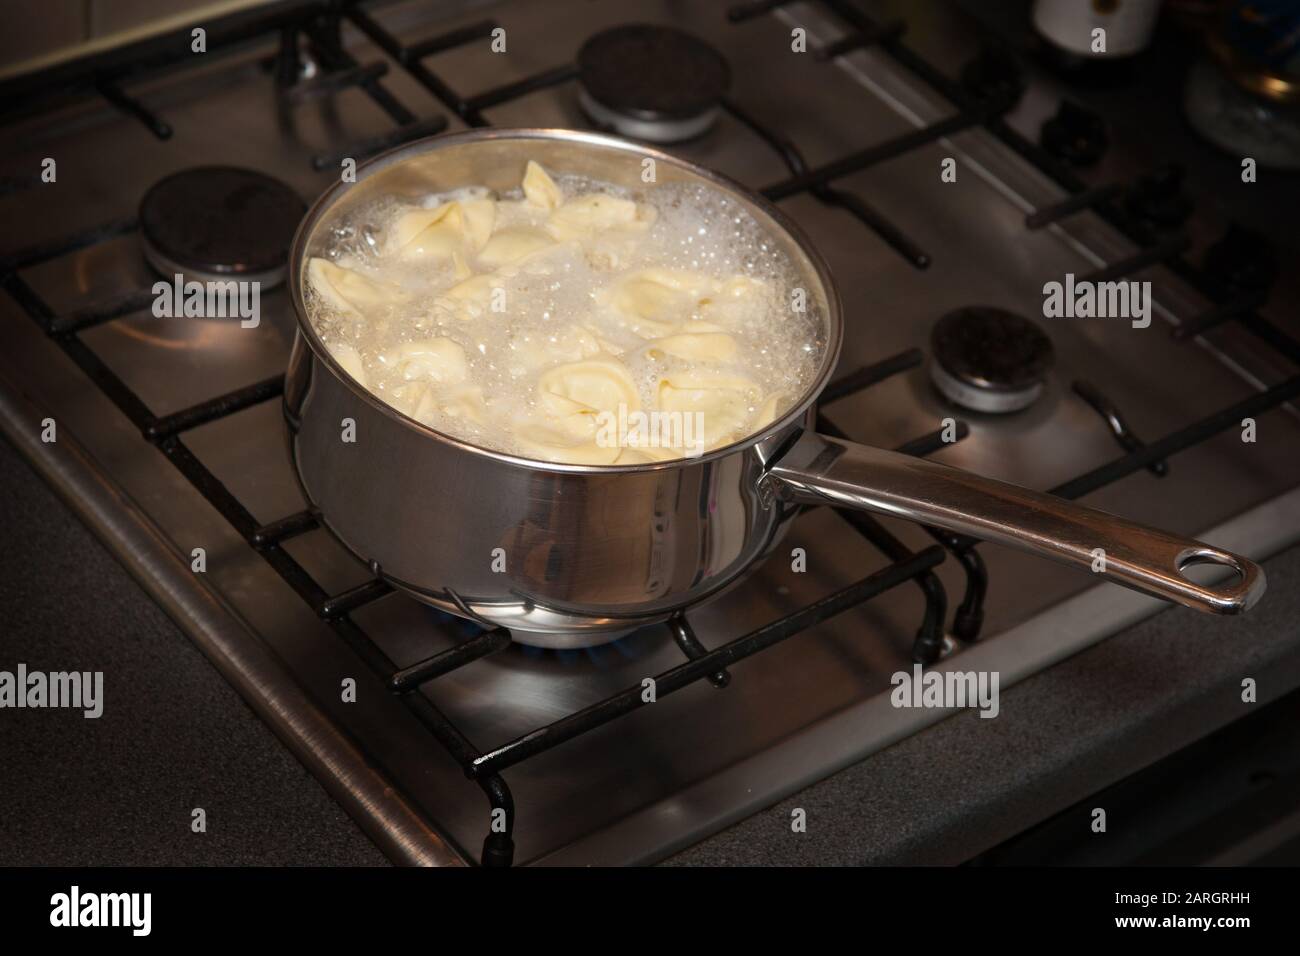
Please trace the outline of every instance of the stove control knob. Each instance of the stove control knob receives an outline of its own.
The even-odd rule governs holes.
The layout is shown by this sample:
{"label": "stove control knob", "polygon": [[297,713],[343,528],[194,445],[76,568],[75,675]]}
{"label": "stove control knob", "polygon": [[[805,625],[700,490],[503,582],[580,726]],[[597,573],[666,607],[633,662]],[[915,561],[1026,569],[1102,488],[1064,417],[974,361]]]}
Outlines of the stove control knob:
{"label": "stove control knob", "polygon": [[1044,122],[1040,132],[1040,143],[1051,154],[1075,166],[1091,166],[1101,158],[1109,144],[1105,123],[1100,115],[1072,101],[1063,100],[1056,114]]}

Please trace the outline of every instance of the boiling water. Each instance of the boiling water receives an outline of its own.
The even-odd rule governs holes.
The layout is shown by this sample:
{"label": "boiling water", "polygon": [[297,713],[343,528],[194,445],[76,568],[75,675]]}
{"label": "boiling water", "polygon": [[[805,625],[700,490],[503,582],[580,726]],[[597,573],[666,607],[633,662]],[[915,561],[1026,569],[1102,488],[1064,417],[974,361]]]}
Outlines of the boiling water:
{"label": "boiling water", "polygon": [[[321,339],[347,373],[388,404],[441,432],[479,446],[535,459],[593,464],[624,464],[683,457],[743,439],[781,415],[810,387],[821,361],[825,335],[816,300],[783,248],[734,198],[704,185],[671,184],[631,191],[563,174],[550,179],[538,168],[540,186],[495,196],[475,187],[428,197],[420,208],[388,201],[369,206],[333,235],[323,257],[310,263],[306,285],[308,314]],[[454,201],[467,213],[426,231],[421,226]],[[667,420],[674,415],[686,419],[671,439]]]}

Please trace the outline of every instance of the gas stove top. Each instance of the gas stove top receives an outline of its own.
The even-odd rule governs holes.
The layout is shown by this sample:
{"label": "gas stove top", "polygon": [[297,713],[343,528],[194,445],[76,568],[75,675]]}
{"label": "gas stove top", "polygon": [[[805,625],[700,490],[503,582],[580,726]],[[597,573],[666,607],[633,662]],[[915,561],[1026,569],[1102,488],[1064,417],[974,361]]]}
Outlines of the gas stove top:
{"label": "gas stove top", "polygon": [[[585,652],[533,650],[395,594],[316,523],[291,472],[279,399],[295,323],[286,291],[264,286],[258,323],[155,315],[155,265],[186,255],[184,222],[159,221],[142,200],[176,174],[219,163],[267,175],[282,212],[323,190],[342,163],[430,133],[472,125],[617,127],[763,191],[798,221],[829,261],[848,315],[844,359],[821,407],[822,429],[1070,497],[1260,559],[1292,542],[1300,528],[1300,426],[1287,402],[1299,393],[1295,275],[1245,292],[1195,260],[1210,245],[1230,262],[1246,242],[1209,203],[1193,204],[1188,218],[1145,215],[1140,203],[1181,184],[1148,143],[1086,142],[1093,118],[1050,78],[991,48],[957,7],[882,3],[573,3],[361,4],[279,3],[206,25],[209,51],[195,63],[186,30],[49,70],[41,82],[7,79],[0,312],[0,410],[5,430],[394,860],[429,863],[619,863],[655,861],[947,715],[890,705],[891,675],[925,665],[998,673],[1002,688],[1159,609],[1159,603],[1027,556],[891,520],[817,509],[800,516],[782,551],[737,589],[673,622]],[[1043,317],[1044,285],[1066,279],[1151,281],[1150,321]],[[1009,364],[961,345],[971,326],[1015,338],[1021,359]],[[641,64],[636,74],[701,77],[668,90],[620,81],[607,56]],[[683,44],[627,25],[665,23],[695,38]],[[259,234],[241,261],[266,260],[269,238]],[[642,679],[657,677],[658,701],[643,705]],[[47,105],[54,74],[73,95]],[[1101,162],[1079,172],[1080,142]],[[56,160],[56,181],[39,181],[45,158]],[[1242,442],[1245,418],[1257,419],[1257,441]]]}

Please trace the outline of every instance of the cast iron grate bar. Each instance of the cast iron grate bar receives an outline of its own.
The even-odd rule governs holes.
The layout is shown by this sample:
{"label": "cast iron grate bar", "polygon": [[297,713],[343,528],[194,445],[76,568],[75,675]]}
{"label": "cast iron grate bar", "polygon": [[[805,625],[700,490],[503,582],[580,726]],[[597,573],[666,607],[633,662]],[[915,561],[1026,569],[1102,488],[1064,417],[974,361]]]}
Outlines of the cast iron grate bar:
{"label": "cast iron grate bar", "polygon": [[482,111],[493,106],[518,99],[534,92],[569,81],[579,75],[576,66],[569,64],[554,67],[522,79],[467,97],[461,95],[422,62],[427,56],[489,37],[499,27],[495,21],[483,21],[407,47],[366,13],[354,6],[347,6],[342,14],[401,66],[419,83],[471,127],[484,127],[490,125]]}
{"label": "cast iron grate bar", "polygon": [[465,45],[478,40],[485,40],[490,38],[494,30],[499,28],[499,24],[493,20],[483,20],[425,40],[419,41],[404,48],[402,52],[402,61],[406,63],[419,61],[429,56]]}
{"label": "cast iron grate bar", "polygon": [[920,366],[925,358],[920,348],[911,348],[880,362],[864,367],[830,382],[819,397],[818,404],[820,408],[885,380],[901,372]]}
{"label": "cast iron grate bar", "polygon": [[413,59],[401,42],[381,26],[364,11],[353,5],[349,5],[342,10],[342,15],[368,37],[388,55],[398,62],[408,74],[470,126],[479,127],[488,125],[478,110],[471,108],[463,98],[419,59]]}
{"label": "cast iron grate bar", "polygon": [[142,400],[76,335],[64,334],[55,337],[66,353],[82,370],[114,403],[142,433],[154,421],[154,416]]}
{"label": "cast iron grate bar", "polygon": [[[698,638],[684,613],[679,611],[672,616],[667,623],[672,637],[689,660],[697,660],[708,653]],[[707,680],[717,689],[723,689],[730,685],[731,675],[724,667],[707,676]]]}
{"label": "cast iron grate bar", "polygon": [[986,114],[981,113],[960,113],[916,129],[790,178],[764,187],[761,191],[769,200],[779,200],[830,182],[909,152],[945,137],[979,125],[986,120]]}
{"label": "cast iron grate bar", "polygon": [[[825,205],[839,207],[848,211],[916,268],[923,269],[929,266],[932,258],[897,226],[858,196],[830,186],[823,184],[810,187],[811,194]],[[787,138],[774,131],[732,100],[724,99],[722,105],[733,117],[761,138],[780,156],[793,176],[799,176],[808,173],[808,166],[800,150]]]}
{"label": "cast iron grate bar", "polygon": [[158,139],[164,141],[171,138],[174,131],[170,124],[158,117],[136,99],[128,95],[117,85],[110,81],[104,80],[96,84],[96,89],[105,100],[125,115],[137,120],[143,125]]}
{"label": "cast iron grate bar", "polygon": [[250,538],[250,543],[259,550],[279,544],[284,541],[319,528],[320,523],[314,510],[308,509],[260,526],[253,533]]}
{"label": "cast iron grate bar", "polygon": [[508,631],[502,628],[487,630],[440,653],[397,671],[390,680],[390,688],[395,692],[404,693],[416,690],[422,684],[471,662],[503,650],[511,644],[512,640]]}
{"label": "cast iron grate bar", "polygon": [[[901,562],[895,563],[786,617],[762,627],[701,656],[655,676],[656,698],[661,699],[726,666],[731,665],[870,599],[941,563],[945,555],[941,548],[931,547]],[[502,771],[528,757],[546,750],[644,706],[642,685],[638,684],[547,726],[521,736],[478,757],[471,763],[471,776]]]}
{"label": "cast iron grate bar", "polygon": [[297,82],[285,89],[285,98],[296,106],[321,98],[333,95],[353,87],[364,87],[385,76],[389,68],[385,61],[376,61],[366,65],[359,65],[330,71],[311,78]]}
{"label": "cast iron grate bar", "polygon": [[10,295],[41,327],[46,333],[51,333],[51,325],[55,318],[51,310],[24,279],[14,272],[0,273],[0,284]]}
{"label": "cast iron grate bar", "polygon": [[80,332],[93,327],[148,308],[156,298],[151,290],[138,290],[119,295],[94,305],[52,318],[49,324],[49,331],[56,333]]}
{"label": "cast iron grate bar", "polygon": [[228,416],[281,395],[284,387],[284,375],[277,375],[162,417],[157,418],[145,428],[144,433],[148,440],[155,442]]}
{"label": "cast iron grate bar", "polygon": [[1267,298],[1266,294],[1261,293],[1251,295],[1223,304],[1214,306],[1171,330],[1171,337],[1180,342],[1189,340],[1229,321],[1243,318],[1263,306]]}
{"label": "cast iron grate bar", "polygon": [[83,230],[61,239],[49,240],[9,254],[0,259],[0,273],[11,273],[82,250],[91,246],[116,239],[136,230],[139,221],[132,216],[111,221]]}
{"label": "cast iron grate bar", "polygon": [[[336,29],[329,29],[330,23],[313,24],[305,31],[320,61],[331,72],[344,71],[357,68],[359,63],[344,50],[339,41]],[[396,123],[402,126],[408,126],[417,122],[417,116],[408,109],[376,78],[362,76],[357,86]]]}
{"label": "cast iron grate bar", "polygon": [[1240,425],[1242,418],[1255,416],[1300,395],[1300,374],[1249,397],[1113,461],[1052,489],[1050,493],[1072,499],[1087,494],[1187,448],[1200,443],[1229,428]]}
{"label": "cast iron grate bar", "polygon": [[1031,230],[1038,230],[1077,213],[1120,198],[1127,190],[1122,184],[1112,183],[1092,187],[1071,195],[1057,203],[1032,211],[1025,216],[1025,226]]}
{"label": "cast iron grate bar", "polygon": [[[940,428],[897,446],[895,450],[900,453],[917,457],[927,456],[953,443],[945,437],[947,433],[947,428]],[[958,421],[953,430],[953,434],[956,441],[964,440],[970,433],[969,426],[963,421]]]}
{"label": "cast iron grate bar", "polygon": [[1095,284],[1117,280],[1154,265],[1164,264],[1180,255],[1190,247],[1190,239],[1181,236],[1163,241],[1157,245],[1139,250],[1125,258],[1101,267],[1077,279],[1076,284],[1088,282]]}
{"label": "cast iron grate bar", "polygon": [[443,747],[466,771],[467,778],[474,779],[488,798],[493,816],[500,810],[504,815],[504,829],[498,832],[493,825],[484,839],[480,862],[485,867],[507,867],[512,864],[514,852],[513,834],[515,822],[515,808],[512,794],[504,779],[496,772],[475,778],[468,770],[479,751],[427,696],[420,694],[406,694],[401,698],[416,717]]}
{"label": "cast iron grate bar", "polygon": [[905,32],[905,24],[899,20],[893,20],[880,25],[848,34],[817,50],[814,55],[817,60],[824,62],[860,49],[897,39]]}
{"label": "cast iron grate bar", "polygon": [[477,94],[468,100],[469,109],[483,110],[574,79],[578,76],[578,69],[571,65],[561,65],[508,84]]}
{"label": "cast iron grate bar", "polygon": [[[1072,390],[1101,416],[1119,445],[1127,452],[1136,452],[1145,448],[1145,443],[1134,434],[1127,421],[1119,409],[1096,385],[1084,380],[1075,380],[1072,385]],[[1165,477],[1168,473],[1168,463],[1162,459],[1148,465],[1147,470],[1158,477]]]}
{"label": "cast iron grate bar", "polygon": [[[185,444],[179,436],[171,436],[160,441],[157,446],[208,502],[250,545],[260,525],[253,516],[229,490]],[[262,549],[264,555],[270,552]]]}
{"label": "cast iron grate bar", "polygon": [[393,589],[389,584],[377,578],[372,579],[329,598],[319,605],[318,612],[322,618],[331,619],[342,616],[391,593]]}

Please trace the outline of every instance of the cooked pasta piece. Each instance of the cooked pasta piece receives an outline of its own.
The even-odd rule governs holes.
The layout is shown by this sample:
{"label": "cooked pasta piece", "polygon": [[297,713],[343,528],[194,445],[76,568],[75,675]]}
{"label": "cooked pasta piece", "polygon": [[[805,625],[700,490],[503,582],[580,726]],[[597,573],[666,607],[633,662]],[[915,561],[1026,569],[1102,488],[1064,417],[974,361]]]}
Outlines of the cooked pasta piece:
{"label": "cooked pasta piece", "polygon": [[407,381],[418,379],[427,380],[443,384],[455,384],[463,382],[468,378],[469,370],[463,347],[450,338],[439,337],[428,340],[403,344],[380,357],[382,363],[393,368]]}
{"label": "cooked pasta piece", "polygon": [[531,159],[527,164],[522,182],[522,188],[527,201],[533,205],[548,210],[554,210],[564,202],[563,192],[541,166]]}
{"label": "cooked pasta piece", "polygon": [[659,406],[662,410],[684,414],[699,414],[702,418],[702,440],[707,449],[716,448],[748,433],[747,424],[750,418],[750,397],[756,390],[756,383],[745,377],[721,371],[695,369],[670,373],[659,381]]}
{"label": "cooked pasta piece", "polygon": [[354,270],[341,267],[323,258],[315,257],[310,260],[308,267],[308,278],[310,286],[329,307],[343,314],[359,315],[402,304],[410,299],[410,295],[396,285],[370,278]]}
{"label": "cooked pasta piece", "polygon": [[479,265],[494,269],[519,261],[554,246],[554,240],[542,230],[528,227],[512,227],[500,231],[494,234],[479,253],[477,259]]}

